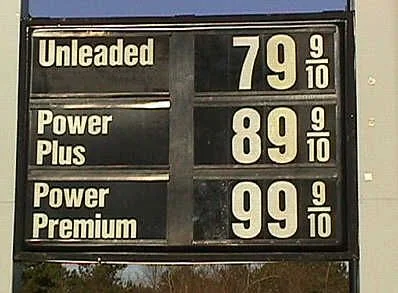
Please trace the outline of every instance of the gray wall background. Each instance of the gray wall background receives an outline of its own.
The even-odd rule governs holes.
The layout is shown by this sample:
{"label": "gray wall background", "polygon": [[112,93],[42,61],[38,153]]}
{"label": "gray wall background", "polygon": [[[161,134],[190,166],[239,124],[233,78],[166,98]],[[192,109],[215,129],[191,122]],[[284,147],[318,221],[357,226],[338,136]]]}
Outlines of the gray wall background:
{"label": "gray wall background", "polygon": [[398,169],[398,0],[357,0],[356,7],[356,33],[358,117],[359,191],[360,225],[360,242],[361,256],[360,263],[361,293],[384,292],[398,292]]}
{"label": "gray wall background", "polygon": [[16,144],[17,102],[17,71],[19,48],[19,19],[20,4],[19,0],[10,0],[6,1],[2,1],[0,12],[0,33],[1,37],[0,52],[0,154],[0,258],[0,293],[11,292],[12,274],[12,253],[14,196]]}
{"label": "gray wall background", "polygon": [[[356,17],[358,113],[358,133],[360,228],[360,242],[361,254],[360,267],[361,293],[388,292],[398,292],[398,228],[398,87],[398,0],[356,0]],[[12,253],[16,142],[17,102],[17,75],[19,36],[19,0],[4,1],[0,13],[1,40],[0,55],[0,175],[0,293],[11,292],[12,274]]]}

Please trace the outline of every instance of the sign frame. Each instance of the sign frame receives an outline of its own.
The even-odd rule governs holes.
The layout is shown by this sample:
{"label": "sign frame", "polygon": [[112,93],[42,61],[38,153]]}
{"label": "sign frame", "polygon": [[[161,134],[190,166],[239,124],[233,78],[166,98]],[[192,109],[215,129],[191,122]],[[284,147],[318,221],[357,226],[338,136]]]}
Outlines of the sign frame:
{"label": "sign frame", "polygon": [[[304,259],[313,260],[345,260],[358,259],[358,210],[357,187],[356,114],[356,100],[355,95],[353,17],[352,12],[332,12],[328,13],[274,15],[200,17],[134,18],[68,19],[25,19],[21,28],[21,39],[19,87],[18,128],[18,148],[15,221],[14,260],[48,261],[73,260],[85,261],[122,262],[140,261],[144,262],[229,261],[292,260]],[[186,108],[193,109],[193,101],[183,97],[194,96],[193,79],[177,65],[189,61],[180,59],[187,58],[195,45],[189,37],[189,28],[201,26],[210,29],[214,26],[218,27],[225,24],[236,26],[252,24],[332,24],[338,26],[342,32],[341,37],[340,57],[341,69],[345,74],[341,79],[342,110],[341,125],[342,143],[342,184],[344,197],[343,204],[343,225],[345,229],[343,245],[332,248],[315,247],[308,249],[270,247],[252,246],[226,247],[222,246],[196,247],[189,244],[192,239],[192,230],[181,229],[187,221],[191,223],[192,205],[180,203],[182,198],[192,203],[192,198],[187,198],[185,194],[192,195],[194,174],[193,143],[181,143],[182,132],[186,141],[193,141],[192,130],[187,135],[185,125],[193,124],[193,113],[187,114]],[[178,87],[170,83],[171,104],[178,99],[169,117],[170,129],[169,179],[168,210],[177,208],[186,211],[179,216],[171,215],[167,218],[168,226],[175,228],[167,230],[168,246],[113,246],[83,247],[76,246],[67,248],[54,246],[46,247],[30,247],[25,244],[23,222],[26,201],[25,197],[28,181],[28,157],[29,131],[29,104],[27,99],[30,87],[30,55],[31,47],[29,33],[30,29],[40,27],[117,26],[121,27],[126,26],[153,28],[159,27],[163,30],[182,30],[177,39],[170,39],[170,47],[178,46],[177,42],[182,41],[185,45],[179,50],[187,54],[178,56],[170,50],[170,62],[178,64],[170,71],[170,80],[174,79],[185,80],[185,84]],[[165,99],[162,94],[159,99]]]}

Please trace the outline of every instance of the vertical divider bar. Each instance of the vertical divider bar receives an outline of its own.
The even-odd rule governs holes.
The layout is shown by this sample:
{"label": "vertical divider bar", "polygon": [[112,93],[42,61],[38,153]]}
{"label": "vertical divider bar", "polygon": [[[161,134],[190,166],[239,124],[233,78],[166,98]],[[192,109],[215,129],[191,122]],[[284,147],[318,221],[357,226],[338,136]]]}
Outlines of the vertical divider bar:
{"label": "vertical divider bar", "polygon": [[171,98],[170,121],[170,148],[169,152],[170,172],[170,178],[168,191],[167,224],[168,229],[167,234],[168,244],[175,246],[186,246],[192,244],[193,234],[193,144],[193,110],[194,88],[194,37],[192,33],[182,32],[176,32],[171,35],[170,42],[170,92]]}

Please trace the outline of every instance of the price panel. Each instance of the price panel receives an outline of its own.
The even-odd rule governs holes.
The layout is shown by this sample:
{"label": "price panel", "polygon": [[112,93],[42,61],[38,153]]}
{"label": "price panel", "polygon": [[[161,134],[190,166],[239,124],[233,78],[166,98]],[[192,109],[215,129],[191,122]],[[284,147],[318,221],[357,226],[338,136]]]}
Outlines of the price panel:
{"label": "price panel", "polygon": [[321,178],[313,179],[293,179],[261,180],[248,178],[244,180],[196,180],[195,185],[195,215],[194,238],[199,243],[203,241],[214,244],[219,244],[221,240],[237,240],[241,243],[259,244],[264,242],[273,245],[277,242],[281,245],[291,245],[300,241],[301,245],[311,244],[312,240],[326,240],[324,244],[335,245],[342,239],[338,228],[341,224],[338,216],[341,212],[340,199],[338,198],[335,180]]}
{"label": "price panel", "polygon": [[271,164],[285,166],[291,164],[320,165],[334,165],[336,161],[336,105],[314,104],[284,104],[276,106],[269,103],[265,106],[259,106],[247,104],[241,107],[197,107],[194,112],[195,122],[195,163],[199,165],[207,165],[240,164],[244,166],[264,164]]}
{"label": "price panel", "polygon": [[316,92],[320,90],[324,92],[335,92],[334,61],[334,37],[333,30],[327,29],[319,29],[309,30],[293,28],[289,29],[258,31],[227,33],[222,35],[218,34],[209,34],[196,36],[196,71],[197,77],[195,87],[198,92],[219,91],[233,91],[237,90],[246,91],[297,91]]}

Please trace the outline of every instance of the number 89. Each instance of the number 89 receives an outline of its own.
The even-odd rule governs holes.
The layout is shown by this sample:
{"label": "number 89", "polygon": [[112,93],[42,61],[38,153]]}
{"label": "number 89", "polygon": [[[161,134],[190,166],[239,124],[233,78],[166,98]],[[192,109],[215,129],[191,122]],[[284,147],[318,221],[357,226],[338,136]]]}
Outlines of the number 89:
{"label": "number 89", "polygon": [[[285,107],[277,107],[270,111],[267,118],[267,133],[268,139],[274,146],[268,148],[267,152],[269,157],[273,162],[282,164],[291,162],[297,157],[297,115],[292,109]],[[242,164],[250,164],[258,161],[262,152],[262,147],[261,138],[258,133],[261,127],[261,117],[257,110],[250,108],[242,108],[235,113],[232,120],[232,128],[235,133],[232,139],[232,155],[235,160]]]}

